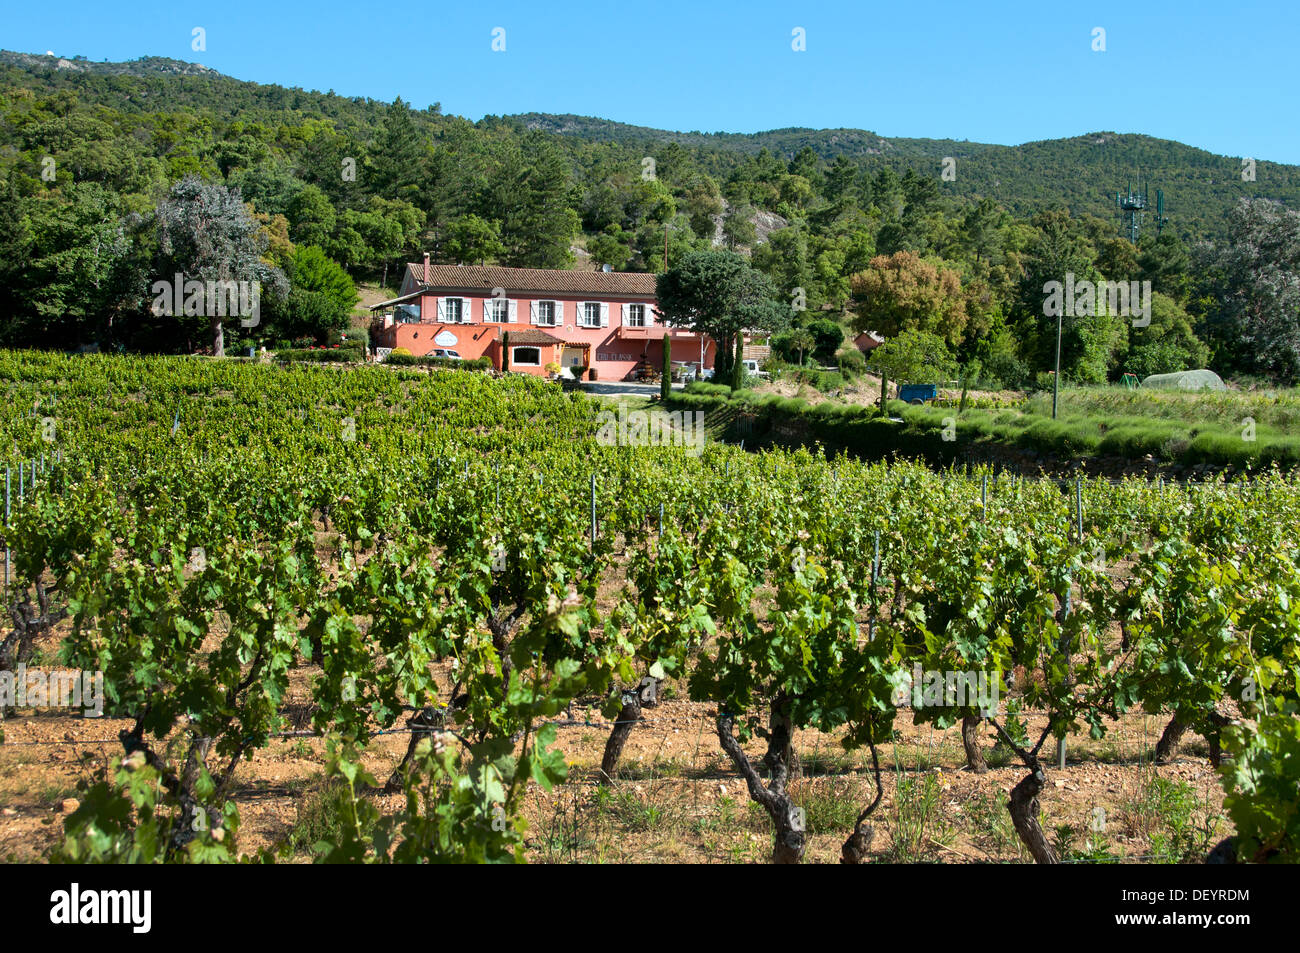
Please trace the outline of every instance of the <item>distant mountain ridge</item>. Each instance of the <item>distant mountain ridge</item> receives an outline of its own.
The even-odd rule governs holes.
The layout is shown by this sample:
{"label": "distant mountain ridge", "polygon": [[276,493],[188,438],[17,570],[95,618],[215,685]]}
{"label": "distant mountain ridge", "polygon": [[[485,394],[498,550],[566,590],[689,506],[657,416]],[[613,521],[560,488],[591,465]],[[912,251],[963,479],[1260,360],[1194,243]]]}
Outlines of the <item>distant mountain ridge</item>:
{"label": "distant mountain ridge", "polygon": [[[806,146],[828,161],[843,155],[869,171],[881,166],[939,176],[944,157],[955,158],[955,180],[942,182],[943,192],[965,202],[990,197],[1021,217],[1056,204],[1118,221],[1115,194],[1140,181],[1149,187],[1153,206],[1156,188],[1164,189],[1171,230],[1190,239],[1220,235],[1226,215],[1241,197],[1265,197],[1300,210],[1300,166],[1258,160],[1253,181],[1242,181],[1242,157],[1221,156],[1182,143],[1143,135],[1102,132],[1010,146],[948,139],[890,138],[862,129],[783,128],[757,133],[677,132],[570,114],[527,113],[484,117],[475,127],[509,126],[548,133],[568,149],[577,165],[585,143],[649,149],[672,141],[697,153],[711,172],[724,177],[739,160],[765,150],[787,160]],[[128,112],[189,107],[227,121],[258,121],[293,114],[296,120],[319,119],[367,139],[377,127],[384,104],[378,100],[238,80],[201,65],[163,57],[146,57],[123,63],[97,63],[81,58],[0,51],[0,83],[21,85],[46,94],[66,88],[85,100]],[[432,107],[416,114],[430,136],[446,118]]]}
{"label": "distant mountain ridge", "polygon": [[813,149],[828,159],[840,154],[851,156],[878,154],[891,147],[891,141],[869,131],[857,129],[836,129],[786,128],[751,134],[718,132],[714,133],[680,132],[633,125],[592,117],[535,113],[527,113],[503,117],[521,123],[530,129],[537,129],[559,135],[575,136],[596,141],[623,141],[629,139],[676,142],[684,146],[731,149],[755,154],[765,147],[779,155],[792,149],[794,153],[806,143],[819,142],[823,147]]}
{"label": "distant mountain ridge", "polygon": [[146,76],[155,75],[183,75],[221,77],[225,75],[203,65],[165,57],[147,56],[132,61],[120,62],[93,62],[81,56],[67,58],[52,54],[32,54],[0,50],[0,63],[31,70],[45,68],[112,75]]}
{"label": "distant mountain ridge", "polygon": [[526,113],[503,118],[526,127],[585,141],[642,144],[675,142],[687,148],[754,155],[765,149],[788,160],[806,146],[827,161],[843,155],[866,166],[887,165],[901,171],[908,166],[938,174],[945,156],[956,159],[956,178],[944,188],[966,198],[993,198],[1021,216],[1053,203],[1105,217],[1117,216],[1114,193],[1146,184],[1154,211],[1156,189],[1164,189],[1171,227],[1180,232],[1214,233],[1223,216],[1241,196],[1266,197],[1300,209],[1300,166],[1258,160],[1254,165],[1255,181],[1242,181],[1242,157],[1222,156],[1180,142],[1141,135],[1100,131],[1067,138],[1005,145],[951,139],[886,137],[861,129],[785,128],[750,134],[678,132],[568,114]]}

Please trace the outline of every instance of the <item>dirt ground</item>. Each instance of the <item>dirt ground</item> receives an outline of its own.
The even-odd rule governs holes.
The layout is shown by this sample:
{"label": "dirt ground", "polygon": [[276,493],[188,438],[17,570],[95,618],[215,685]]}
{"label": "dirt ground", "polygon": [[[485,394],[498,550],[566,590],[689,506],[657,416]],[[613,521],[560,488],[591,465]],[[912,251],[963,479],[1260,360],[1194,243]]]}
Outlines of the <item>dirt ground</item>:
{"label": "dirt ground", "polygon": [[[717,741],[715,707],[686,700],[684,685],[669,681],[658,706],[647,709],[625,746],[617,778],[604,779],[599,768],[611,726],[600,712],[601,698],[584,699],[557,723],[558,745],[569,765],[569,781],[549,793],[530,782],[523,814],[528,824],[528,857],[535,862],[767,862],[771,849],[771,826]],[[1222,813],[1222,789],[1203,740],[1189,732],[1171,764],[1152,766],[1152,752],[1167,720],[1137,711],[1109,724],[1106,738],[1069,737],[1066,769],[1057,770],[1053,739],[1043,746],[1048,785],[1041,798],[1041,827],[1063,856],[1079,860],[1079,853],[1127,862],[1167,862],[1208,848],[1233,832]],[[1028,862],[1005,809],[1009,790],[1028,773],[1008,750],[994,747],[991,728],[980,729],[989,772],[980,776],[966,770],[959,725],[943,731],[913,724],[910,710],[896,716],[894,742],[879,747],[884,798],[873,816],[872,859],[891,862]],[[63,818],[77,807],[78,779],[101,778],[111,759],[122,754],[118,733],[131,727],[127,719],[85,718],[78,712],[21,709],[2,725],[5,739],[0,748],[0,861],[41,861],[62,839]],[[326,756],[323,738],[279,737],[237,767],[233,797],[240,811],[239,851],[249,853],[286,843],[298,828],[318,822]],[[803,730],[794,737],[803,772],[790,791],[806,813],[809,862],[838,863],[840,847],[875,791],[868,751],[845,752],[836,737]],[[304,663],[292,671],[284,710],[293,713],[285,731],[309,731],[316,665]],[[402,759],[410,736],[400,730],[374,738],[367,749],[366,766],[381,785]],[[58,669],[57,652],[71,622],[64,620],[37,642],[30,668]],[[603,580],[598,600],[603,611],[613,610],[623,579],[617,570]],[[372,794],[381,811],[400,811],[403,795]],[[294,860],[309,861],[310,838],[300,834]],[[329,559],[332,534],[318,532],[319,556]],[[754,602],[761,613],[771,602],[771,590],[760,588]],[[761,768],[762,741],[746,746],[752,763]],[[445,662],[435,667],[440,686],[453,684]],[[1034,739],[1046,721],[1031,715],[1025,720]],[[204,651],[216,649],[222,634],[213,632]]]}
{"label": "dirt ground", "polygon": [[[720,749],[710,707],[675,698],[669,694],[630,735],[617,779],[601,785],[599,767],[608,729],[597,708],[574,707],[574,724],[560,723],[558,744],[570,765],[570,782],[549,793],[531,785],[525,810],[530,860],[546,862],[765,862],[771,849],[770,825],[761,810],[750,802],[742,780]],[[1164,782],[1179,782],[1190,828],[1211,845],[1232,831],[1225,819],[1199,833],[1207,817],[1221,814],[1222,792],[1201,740],[1190,736],[1173,763],[1153,768],[1149,755],[1164,722],[1135,713],[1113,726],[1106,740],[1068,739],[1068,767],[1057,771],[1052,740],[1042,805],[1044,829],[1051,841],[1078,852],[1092,845],[1126,862],[1170,861],[1178,815]],[[913,725],[906,711],[896,721],[897,741],[881,748],[884,799],[875,814],[874,859],[899,862],[1027,862],[1004,808],[1009,791],[1027,772],[985,743],[991,770],[981,777],[965,770],[958,726],[943,732]],[[39,862],[61,838],[63,816],[75,808],[77,780],[103,770],[109,758],[122,752],[115,736],[128,722],[47,712],[23,712],[5,723],[6,739],[0,753],[0,859]],[[277,739],[238,768],[235,799],[241,813],[240,850],[273,847],[290,836],[303,810],[323,784],[324,742],[317,738]],[[791,787],[805,811],[810,838],[807,861],[834,863],[857,815],[875,793],[866,751],[845,753],[834,738],[803,731],[796,738],[804,776]],[[406,750],[406,734],[378,738],[369,749],[367,766],[382,782]],[[375,795],[381,809],[399,809],[402,796]],[[757,743],[748,749],[758,762]]]}
{"label": "dirt ground", "polygon": [[[761,384],[753,389],[760,394],[775,393],[785,397],[803,399],[814,405],[830,400],[862,406],[878,406],[880,394],[880,379],[870,374],[865,374],[830,396],[807,384],[782,380]],[[968,392],[968,401],[974,402],[978,398],[990,398],[996,400],[1000,406],[1011,406],[1026,397],[1023,392],[1014,390],[992,391],[980,391],[972,390]],[[941,400],[960,400],[961,390],[939,388],[938,395]],[[897,388],[891,384],[891,397],[897,397]]]}

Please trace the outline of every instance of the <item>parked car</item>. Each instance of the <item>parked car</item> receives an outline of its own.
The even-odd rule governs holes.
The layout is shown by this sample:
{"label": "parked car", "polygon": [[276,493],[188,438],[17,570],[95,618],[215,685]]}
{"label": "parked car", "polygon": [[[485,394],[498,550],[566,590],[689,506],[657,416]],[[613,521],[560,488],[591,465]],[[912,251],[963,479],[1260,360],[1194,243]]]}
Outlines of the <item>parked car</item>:
{"label": "parked car", "polygon": [[746,359],[742,361],[746,373],[761,378],[769,377],[766,371],[761,370],[757,360]]}
{"label": "parked car", "polygon": [[430,352],[430,356],[453,360],[464,360],[457,351],[449,349],[435,348]]}

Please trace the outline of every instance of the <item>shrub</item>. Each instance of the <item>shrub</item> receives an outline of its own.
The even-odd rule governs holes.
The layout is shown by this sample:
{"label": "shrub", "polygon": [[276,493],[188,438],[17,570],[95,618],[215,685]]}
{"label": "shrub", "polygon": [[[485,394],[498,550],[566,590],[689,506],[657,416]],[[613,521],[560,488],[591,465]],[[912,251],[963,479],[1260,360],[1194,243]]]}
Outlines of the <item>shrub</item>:
{"label": "shrub", "polygon": [[866,366],[866,359],[861,351],[855,347],[840,352],[837,356],[837,362],[841,373],[847,378],[855,377],[865,372]]}
{"label": "shrub", "polygon": [[359,346],[355,347],[345,347],[292,349],[279,351],[276,356],[278,360],[285,362],[304,362],[327,363],[364,362],[366,355],[365,350]]}
{"label": "shrub", "polygon": [[328,344],[338,344],[346,346],[359,346],[368,350],[370,341],[370,333],[367,327],[349,327],[339,330],[330,332],[327,337]]}
{"label": "shrub", "polygon": [[829,364],[835,357],[837,351],[843,343],[845,336],[843,328],[833,320],[827,319],[819,319],[811,322],[807,325],[807,329],[815,339],[814,352],[815,358]]}
{"label": "shrub", "polygon": [[721,396],[725,397],[730,396],[732,392],[730,386],[722,384],[716,384],[704,381],[697,380],[687,385],[685,389],[685,393],[714,396]]}
{"label": "shrub", "polygon": [[[288,846],[296,852],[308,854],[315,852],[316,846],[319,842],[340,843],[340,830],[352,822],[348,786],[337,780],[331,780],[310,794],[299,806],[298,816],[286,839]],[[367,817],[357,817],[356,821],[360,826],[363,834],[369,834],[374,828],[374,820]]]}
{"label": "shrub", "polygon": [[384,363],[398,366],[412,366],[435,367],[458,370],[481,371],[492,369],[493,365],[491,359],[486,356],[471,360],[459,360],[432,356],[407,354],[399,355],[395,351],[388,356]]}

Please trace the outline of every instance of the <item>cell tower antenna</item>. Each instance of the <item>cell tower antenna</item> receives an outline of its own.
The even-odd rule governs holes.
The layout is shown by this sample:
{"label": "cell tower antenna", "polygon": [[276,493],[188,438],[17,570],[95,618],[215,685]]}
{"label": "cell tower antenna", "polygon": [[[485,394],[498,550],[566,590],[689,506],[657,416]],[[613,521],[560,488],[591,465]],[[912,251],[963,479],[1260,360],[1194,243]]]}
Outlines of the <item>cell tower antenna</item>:
{"label": "cell tower antenna", "polygon": [[[1117,205],[1121,212],[1124,222],[1124,231],[1129,240],[1136,246],[1139,237],[1144,213],[1148,206],[1148,197],[1140,191],[1133,191],[1131,180],[1126,187],[1128,193],[1124,194],[1116,193],[1116,199]],[[1141,175],[1139,171],[1139,183],[1141,186]]]}
{"label": "cell tower antenna", "polygon": [[[1150,208],[1149,180],[1144,182],[1139,169],[1139,189],[1133,190],[1131,179],[1126,187],[1126,193],[1116,193],[1116,203],[1123,221],[1123,233],[1134,245],[1138,243],[1145,215]],[[1168,221],[1167,217],[1164,213],[1164,198],[1162,189],[1157,189],[1153,222],[1159,235]]]}
{"label": "cell tower antenna", "polygon": [[1154,221],[1158,238],[1162,232],[1163,228],[1168,221],[1167,217],[1164,213],[1164,198],[1162,189],[1157,189],[1156,210]]}

